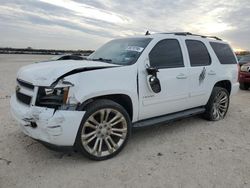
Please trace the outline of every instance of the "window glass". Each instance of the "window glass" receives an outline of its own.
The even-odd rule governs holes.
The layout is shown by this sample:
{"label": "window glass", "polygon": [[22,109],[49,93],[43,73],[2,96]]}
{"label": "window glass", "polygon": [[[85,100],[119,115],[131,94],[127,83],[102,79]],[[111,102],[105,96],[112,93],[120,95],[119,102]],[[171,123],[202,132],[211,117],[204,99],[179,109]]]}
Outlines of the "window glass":
{"label": "window glass", "polygon": [[150,63],[152,67],[163,68],[169,68],[184,67],[182,52],[179,44],[178,40],[174,39],[165,39],[157,43],[151,51],[149,55]]}
{"label": "window glass", "polygon": [[215,42],[210,42],[210,44],[212,47],[221,64],[235,64],[237,63],[235,58],[234,54],[228,44],[219,43]]}
{"label": "window glass", "polygon": [[246,55],[242,57],[239,62],[243,62],[250,61],[250,55]]}
{"label": "window glass", "polygon": [[201,41],[193,40],[186,40],[186,43],[189,55],[190,62],[191,66],[203,66],[210,65],[211,63],[211,59],[207,49],[205,45]]}

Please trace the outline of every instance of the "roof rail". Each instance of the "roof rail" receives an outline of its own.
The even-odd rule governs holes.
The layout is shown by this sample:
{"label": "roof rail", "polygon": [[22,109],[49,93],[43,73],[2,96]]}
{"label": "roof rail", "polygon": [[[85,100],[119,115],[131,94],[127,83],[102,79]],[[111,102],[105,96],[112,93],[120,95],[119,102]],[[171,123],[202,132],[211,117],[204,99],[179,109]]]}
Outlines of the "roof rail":
{"label": "roof rail", "polygon": [[189,32],[170,32],[168,33],[158,33],[161,34],[169,34],[180,35],[185,36],[189,35],[194,36],[199,36],[203,38],[214,38],[214,39],[222,41],[223,40],[215,36],[205,36],[203,35],[193,34]]}

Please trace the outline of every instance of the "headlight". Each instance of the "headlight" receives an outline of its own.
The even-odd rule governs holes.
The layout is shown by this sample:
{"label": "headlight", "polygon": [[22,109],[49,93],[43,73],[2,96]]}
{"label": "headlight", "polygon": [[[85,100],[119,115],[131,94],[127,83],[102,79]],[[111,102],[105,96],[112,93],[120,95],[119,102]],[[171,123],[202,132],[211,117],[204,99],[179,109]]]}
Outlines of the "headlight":
{"label": "headlight", "polygon": [[248,69],[249,66],[243,65],[242,65],[241,67],[241,71],[244,72],[248,72],[249,67]]}
{"label": "headlight", "polygon": [[68,96],[69,88],[69,87],[52,88],[40,87],[38,90],[37,98],[36,101],[36,105],[39,106],[47,107],[52,108],[58,108],[63,105],[66,104]]}

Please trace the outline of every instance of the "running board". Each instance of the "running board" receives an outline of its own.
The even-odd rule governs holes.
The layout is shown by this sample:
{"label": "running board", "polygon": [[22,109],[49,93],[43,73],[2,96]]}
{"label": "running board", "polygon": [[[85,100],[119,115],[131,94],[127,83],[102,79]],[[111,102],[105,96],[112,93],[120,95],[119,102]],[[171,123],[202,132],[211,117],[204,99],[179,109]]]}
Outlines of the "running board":
{"label": "running board", "polygon": [[133,123],[133,127],[136,128],[145,127],[155,125],[159,125],[171,122],[176,120],[185,118],[196,115],[200,114],[206,111],[204,107],[197,107],[199,108],[194,108],[187,110],[166,115],[152,118],[144,120],[143,120]]}

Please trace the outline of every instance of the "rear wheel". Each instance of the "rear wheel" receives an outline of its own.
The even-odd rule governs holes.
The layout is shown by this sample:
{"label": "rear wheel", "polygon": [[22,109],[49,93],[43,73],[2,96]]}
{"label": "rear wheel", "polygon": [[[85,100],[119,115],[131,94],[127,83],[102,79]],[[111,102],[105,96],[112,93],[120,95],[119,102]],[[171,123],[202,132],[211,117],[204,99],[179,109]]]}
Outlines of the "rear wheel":
{"label": "rear wheel", "polygon": [[217,121],[224,118],[228,110],[229,104],[229,94],[227,90],[223,88],[219,87],[214,87],[214,88],[211,95],[209,100],[206,106],[206,110],[204,114],[204,117],[209,120],[212,121]]}
{"label": "rear wheel", "polygon": [[248,90],[249,86],[248,84],[244,83],[240,83],[240,89],[244,90]]}
{"label": "rear wheel", "polygon": [[114,156],[120,152],[125,145],[130,135],[131,129],[131,122],[128,114],[124,108],[120,105],[110,100],[97,100],[89,105],[86,109],[86,113],[83,119],[80,127],[78,133],[76,140],[76,144],[78,148],[84,155],[93,160],[103,160],[108,159]]}

